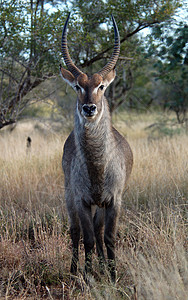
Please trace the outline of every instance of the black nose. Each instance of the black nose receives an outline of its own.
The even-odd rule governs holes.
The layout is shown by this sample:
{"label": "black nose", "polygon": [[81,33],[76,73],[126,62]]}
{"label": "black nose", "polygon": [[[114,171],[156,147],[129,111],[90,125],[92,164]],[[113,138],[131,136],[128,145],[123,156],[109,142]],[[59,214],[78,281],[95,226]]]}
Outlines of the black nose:
{"label": "black nose", "polygon": [[95,115],[96,114],[96,110],[97,108],[95,104],[84,104],[82,108],[83,108],[83,113],[84,111],[85,116],[90,117]]}

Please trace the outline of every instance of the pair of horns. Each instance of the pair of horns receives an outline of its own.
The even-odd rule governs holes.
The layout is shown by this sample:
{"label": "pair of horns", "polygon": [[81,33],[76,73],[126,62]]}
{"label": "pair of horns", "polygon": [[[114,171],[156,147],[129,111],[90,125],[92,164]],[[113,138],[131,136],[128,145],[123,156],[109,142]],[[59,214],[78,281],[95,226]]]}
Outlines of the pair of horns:
{"label": "pair of horns", "polygon": [[[115,38],[114,49],[111,57],[110,60],[98,73],[100,76],[105,77],[115,66],[119,56],[120,50],[120,41],[119,32],[114,17],[112,16],[113,25],[114,29]],[[83,72],[78,69],[73,62],[69,54],[68,48],[67,45],[67,27],[70,16],[70,13],[69,13],[63,29],[62,38],[62,52],[64,61],[68,69],[76,78],[81,74],[83,74]]]}

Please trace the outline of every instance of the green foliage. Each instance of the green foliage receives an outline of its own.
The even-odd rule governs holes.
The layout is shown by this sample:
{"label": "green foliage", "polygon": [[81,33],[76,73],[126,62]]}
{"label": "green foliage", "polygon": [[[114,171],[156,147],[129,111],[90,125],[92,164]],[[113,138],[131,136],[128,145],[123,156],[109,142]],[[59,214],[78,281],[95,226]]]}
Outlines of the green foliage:
{"label": "green foliage", "polygon": [[160,80],[164,84],[167,86],[165,96],[164,107],[169,108],[175,111],[177,115],[178,122],[181,123],[186,121],[186,115],[188,107],[188,91],[187,87],[188,77],[188,65],[187,60],[188,42],[188,24],[181,22],[176,24],[172,21],[169,25],[165,24],[159,25],[153,30],[152,40],[150,36],[149,44],[150,43],[149,47],[148,56],[155,56],[155,62],[154,67],[157,71],[156,79]]}

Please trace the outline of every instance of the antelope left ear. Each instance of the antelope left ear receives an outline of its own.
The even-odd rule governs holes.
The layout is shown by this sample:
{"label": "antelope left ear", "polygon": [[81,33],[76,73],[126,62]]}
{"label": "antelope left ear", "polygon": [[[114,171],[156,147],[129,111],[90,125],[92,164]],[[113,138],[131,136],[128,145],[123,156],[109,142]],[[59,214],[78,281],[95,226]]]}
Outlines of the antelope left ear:
{"label": "antelope left ear", "polygon": [[111,82],[115,79],[116,73],[115,68],[109,72],[103,79],[104,84],[106,87],[110,85]]}
{"label": "antelope left ear", "polygon": [[64,81],[66,81],[69,85],[73,87],[74,81],[75,83],[75,78],[71,72],[65,69],[60,65],[60,74]]}

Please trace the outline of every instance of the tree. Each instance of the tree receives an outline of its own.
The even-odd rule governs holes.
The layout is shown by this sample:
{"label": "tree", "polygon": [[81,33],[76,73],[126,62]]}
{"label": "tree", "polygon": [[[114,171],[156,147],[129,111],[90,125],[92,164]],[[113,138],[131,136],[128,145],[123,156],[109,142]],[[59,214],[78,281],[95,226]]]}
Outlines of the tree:
{"label": "tree", "polygon": [[[72,1],[74,10],[79,13],[80,20],[79,27],[83,33],[80,37],[82,46],[79,53],[79,57],[74,57],[74,53],[77,53],[74,47],[75,43],[69,47],[74,49],[72,54],[76,62],[80,63],[80,67],[87,67],[92,72],[96,71],[103,65],[104,65],[110,56],[110,51],[113,47],[113,43],[108,41],[113,41],[113,32],[111,24],[111,14],[112,12],[118,24],[121,38],[121,52],[118,67],[118,76],[114,82],[112,83],[107,92],[111,112],[112,112],[123,103],[126,101],[128,93],[133,86],[134,80],[134,69],[138,66],[138,62],[142,57],[141,52],[137,51],[143,41],[140,40],[136,34],[142,30],[149,27],[154,27],[172,16],[180,5],[180,1],[148,1],[144,0],[136,1],[127,1],[123,0],[111,1],[112,0],[104,1],[100,0],[88,1],[87,4],[82,0]],[[107,24],[107,27],[102,27],[101,23]],[[97,33],[97,44],[95,41]]]}
{"label": "tree", "polygon": [[184,22],[177,22],[173,22],[167,26],[158,26],[153,30],[153,34],[152,39],[156,39],[152,42],[150,37],[149,45],[149,55],[157,57],[157,59],[154,66],[157,71],[155,74],[155,78],[161,81],[167,86],[166,91],[164,97],[164,107],[172,109],[176,113],[177,119],[179,123],[183,123],[186,119],[187,112],[188,106],[188,88],[187,84],[188,80],[188,25]]}
{"label": "tree", "polygon": [[[119,27],[121,39],[121,49],[120,62],[118,68],[118,72],[119,76],[113,84],[109,93],[111,104],[111,111],[125,101],[127,91],[131,88],[133,83],[132,70],[135,63],[135,59],[138,55],[135,50],[140,40],[134,36],[144,28],[156,26],[173,15],[181,1],[175,0],[162,0],[158,1],[144,0],[131,1],[119,0],[115,1],[109,0],[104,1],[100,0],[88,1],[79,0],[59,2],[55,11],[46,6],[44,0],[31,0],[26,2],[23,0],[2,0],[0,10],[0,87],[0,128],[15,122],[22,111],[26,106],[29,100],[25,96],[33,89],[47,79],[58,74],[58,67],[61,57],[61,37],[62,27],[68,14],[68,10],[71,9],[72,15],[69,26],[69,48],[73,59],[80,68],[86,68],[90,72],[94,72],[99,69],[105,64],[110,55],[110,52],[113,47],[113,32],[110,14],[113,13]],[[120,95],[119,102],[115,99]],[[131,42],[124,43],[127,39]]]}
{"label": "tree", "polygon": [[[53,44],[56,43],[60,46],[59,37],[61,33],[60,27],[63,23],[64,18],[61,12],[50,13],[44,9],[43,1],[36,1],[30,0],[30,2],[11,0],[9,1],[1,1],[0,14],[1,27],[0,28],[1,35],[0,40],[0,103],[0,128],[15,122],[19,115],[26,106],[29,100],[25,96],[33,89],[52,76],[57,73],[57,68],[60,58],[60,51],[56,51]],[[45,22],[50,20],[50,22]]]}

